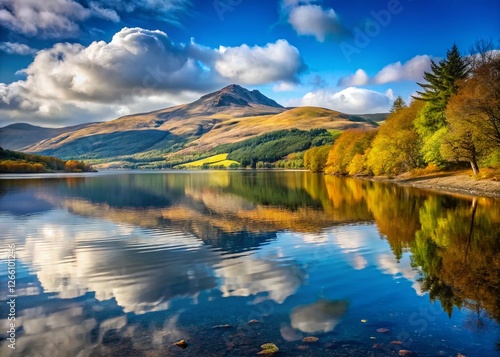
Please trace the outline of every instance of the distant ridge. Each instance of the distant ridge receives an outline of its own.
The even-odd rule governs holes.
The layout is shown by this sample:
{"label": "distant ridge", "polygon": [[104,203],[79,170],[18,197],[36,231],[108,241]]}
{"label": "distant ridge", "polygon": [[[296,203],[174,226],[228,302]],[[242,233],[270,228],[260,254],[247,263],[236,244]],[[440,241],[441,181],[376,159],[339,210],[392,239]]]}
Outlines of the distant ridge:
{"label": "distant ridge", "polygon": [[0,128],[0,147],[6,149],[23,151],[27,149],[31,146],[43,140],[69,132],[81,129],[98,124],[100,124],[96,122],[92,123],[88,123],[60,128],[49,128],[37,126],[26,123],[17,123],[8,125]]}

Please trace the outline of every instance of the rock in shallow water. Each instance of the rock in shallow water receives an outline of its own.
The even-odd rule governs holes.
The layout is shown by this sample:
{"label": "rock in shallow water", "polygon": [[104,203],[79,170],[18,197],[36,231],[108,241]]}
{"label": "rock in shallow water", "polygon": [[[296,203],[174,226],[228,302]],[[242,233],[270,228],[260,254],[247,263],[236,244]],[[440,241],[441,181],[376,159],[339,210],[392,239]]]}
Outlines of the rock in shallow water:
{"label": "rock in shallow water", "polygon": [[259,355],[270,356],[274,354],[279,351],[279,348],[273,343],[267,343],[260,346],[263,350],[258,353]]}
{"label": "rock in shallow water", "polygon": [[188,344],[186,340],[181,340],[177,342],[175,342],[175,345],[183,349],[187,348],[188,346]]}

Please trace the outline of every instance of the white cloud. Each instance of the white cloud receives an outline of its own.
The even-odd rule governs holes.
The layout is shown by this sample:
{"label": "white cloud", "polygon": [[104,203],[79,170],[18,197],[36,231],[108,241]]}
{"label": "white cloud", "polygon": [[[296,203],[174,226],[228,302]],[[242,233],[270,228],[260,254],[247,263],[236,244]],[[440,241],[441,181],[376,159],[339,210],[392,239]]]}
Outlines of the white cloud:
{"label": "white cloud", "polygon": [[369,80],[369,78],[365,71],[362,69],[358,69],[355,73],[355,74],[345,77],[341,78],[339,81],[339,86],[359,86],[368,84]]}
{"label": "white cloud", "polygon": [[91,11],[80,4],[72,0],[50,0],[46,1],[28,0],[19,1],[13,0],[3,0],[0,4],[0,24],[12,31],[34,36],[39,34],[48,37],[58,37],[62,34],[66,37],[74,35],[78,32],[79,28],[77,22],[83,21],[91,16]]}
{"label": "white cloud", "polygon": [[279,83],[273,86],[273,91],[276,92],[287,92],[295,90],[297,86],[295,83],[287,82],[279,82]]}
{"label": "white cloud", "polygon": [[416,81],[421,80],[424,72],[430,70],[431,57],[427,55],[417,55],[403,64],[400,62],[393,63],[386,66],[380,71],[375,76],[373,79],[374,83],[379,84],[403,81],[405,80]]}
{"label": "white cloud", "polygon": [[115,0],[103,0],[90,2],[88,8],[74,0],[46,0],[42,1],[36,0],[1,0],[0,5],[0,24],[13,32],[21,33],[30,36],[40,36],[48,38],[67,38],[77,36],[80,32],[80,24],[92,17],[101,18],[116,22],[121,21],[118,12],[127,13],[133,12],[138,17],[142,11],[149,12],[154,11],[155,17],[179,25],[178,14],[183,12],[192,5],[190,0],[149,0],[145,1],[131,0],[126,2]]}
{"label": "white cloud", "polygon": [[307,93],[300,101],[300,105],[315,106],[323,107],[335,110],[349,114],[362,114],[388,112],[392,103],[387,94],[382,93],[371,90],[354,87],[350,87],[338,92],[330,90],[319,90]]}
{"label": "white cloud", "polygon": [[37,50],[32,48],[27,45],[21,43],[3,42],[1,43],[0,44],[0,50],[9,54],[26,55],[31,55],[37,52]]}
{"label": "white cloud", "polygon": [[90,5],[91,12],[97,17],[100,17],[114,22],[118,22],[120,21],[120,17],[116,11],[112,9],[106,8],[101,7],[99,4],[92,2]]}
{"label": "white cloud", "polygon": [[310,35],[315,37],[318,41],[322,42],[328,39],[336,37],[342,37],[350,32],[342,25],[338,16],[333,9],[324,9],[320,6],[312,3],[316,1],[307,1],[285,0],[282,3],[282,9],[289,23],[299,35]]}
{"label": "white cloud", "polygon": [[113,119],[119,114],[129,114],[140,108],[141,111],[163,108],[193,100],[209,90],[217,89],[232,82],[243,84],[265,84],[281,81],[289,83],[297,81],[297,76],[305,67],[297,49],[284,40],[262,46],[221,47],[213,49],[199,45],[193,41],[186,45],[174,43],[164,32],[158,30],[152,31],[139,28],[124,28],[113,36],[111,42],[95,41],[86,47],[80,44],[59,43],[48,49],[38,51],[32,63],[23,72],[27,78],[8,85],[0,82],[0,110],[8,111],[3,120],[25,120],[22,118],[49,120],[54,124],[63,119],[73,118],[73,122]]}
{"label": "white cloud", "polygon": [[262,47],[256,46],[250,47],[245,44],[237,47],[225,47],[221,46],[219,50],[220,56],[215,63],[215,67],[218,73],[223,77],[231,81],[243,84],[260,84],[278,81],[290,81],[295,82],[299,79],[296,78],[297,74],[304,70],[305,66],[300,56],[298,49],[291,45],[285,40],[280,40]]}
{"label": "white cloud", "polygon": [[363,69],[358,69],[355,74],[340,78],[338,85],[341,86],[353,86],[371,84],[381,84],[397,82],[408,80],[409,81],[418,81],[422,79],[424,72],[429,71],[432,57],[425,55],[418,55],[404,63],[398,62],[392,63],[384,67],[372,78],[369,77]]}

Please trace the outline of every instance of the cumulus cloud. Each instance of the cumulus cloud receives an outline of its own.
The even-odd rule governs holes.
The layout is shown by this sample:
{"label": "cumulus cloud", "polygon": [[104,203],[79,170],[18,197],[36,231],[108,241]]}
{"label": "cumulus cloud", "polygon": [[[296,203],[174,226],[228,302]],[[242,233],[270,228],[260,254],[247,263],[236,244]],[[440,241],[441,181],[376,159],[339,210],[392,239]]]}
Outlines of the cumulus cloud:
{"label": "cumulus cloud", "polygon": [[45,1],[29,0],[22,1],[10,0],[3,0],[0,4],[0,24],[12,31],[34,36],[40,34],[49,37],[58,37],[62,34],[69,36],[77,34],[79,28],[77,22],[82,21],[90,17],[91,13],[89,9],[72,0]]}
{"label": "cumulus cloud", "polygon": [[309,0],[304,1],[292,0],[283,0],[282,5],[282,12],[287,19],[287,21],[299,35],[307,35],[314,36],[318,41],[323,42],[329,39],[340,38],[350,34],[350,31],[343,26],[337,14],[332,8],[326,9],[314,3],[319,1]]}
{"label": "cumulus cloud", "polygon": [[417,55],[403,64],[399,61],[388,65],[378,72],[373,79],[374,83],[379,84],[395,82],[406,80],[410,80],[414,81],[421,80],[424,72],[430,70],[431,57],[427,55]]}
{"label": "cumulus cloud", "polygon": [[0,42],[0,50],[9,54],[26,55],[31,55],[37,52],[37,50],[32,48],[25,44],[19,43],[6,42],[2,42],[1,44]]}
{"label": "cumulus cloud", "polygon": [[417,81],[422,79],[424,72],[429,71],[432,58],[427,55],[418,55],[404,63],[399,61],[388,65],[382,68],[374,77],[370,78],[363,69],[358,69],[355,74],[343,77],[339,80],[339,86],[354,86],[370,84],[381,84],[397,82],[408,80],[409,81]]}
{"label": "cumulus cloud", "polygon": [[386,94],[371,90],[354,87],[349,87],[341,91],[337,92],[330,90],[319,90],[307,93],[300,101],[300,105],[315,106],[323,107],[335,110],[349,114],[362,114],[388,112],[392,102],[390,97]]}
{"label": "cumulus cloud", "polygon": [[337,15],[333,9],[324,10],[320,5],[309,5],[297,6],[292,9],[289,15],[288,21],[299,35],[313,35],[318,41],[323,42],[329,37],[334,36],[341,36],[346,33],[346,29],[341,24]]}
{"label": "cumulus cloud", "polygon": [[218,73],[223,77],[231,81],[246,84],[260,84],[278,81],[287,81],[298,82],[296,76],[306,68],[300,56],[298,49],[291,45],[285,40],[278,40],[277,42],[268,44],[263,47],[242,45],[238,47],[220,47],[219,51],[220,56],[216,62],[215,67]]}
{"label": "cumulus cloud", "polygon": [[[30,65],[22,71],[27,79],[9,84],[0,84],[0,110],[11,110],[8,114],[11,118],[22,116],[28,110],[40,117],[51,118],[52,122],[70,116],[87,117],[85,121],[105,118],[101,117],[89,118],[89,115],[109,115],[108,119],[115,117],[112,112],[125,107],[131,110],[141,102],[144,109],[156,109],[182,103],[187,99],[195,100],[202,93],[233,82],[258,85],[280,81],[292,83],[297,81],[297,76],[305,67],[297,49],[284,40],[262,46],[221,47],[217,49],[201,46],[192,41],[186,45],[174,43],[164,32],[157,30],[152,31],[139,28],[122,28],[109,42],[96,41],[87,46],[79,44],[59,43],[50,48],[39,51]],[[119,114],[130,114],[122,110]]]}
{"label": "cumulus cloud", "polygon": [[366,72],[362,69],[358,69],[355,73],[355,74],[344,77],[339,80],[339,86],[358,86],[368,84],[369,80],[369,78]]}
{"label": "cumulus cloud", "polygon": [[48,38],[67,38],[77,36],[80,31],[80,24],[91,17],[100,18],[116,22],[120,21],[119,13],[129,13],[133,12],[138,16],[143,12],[153,13],[159,19],[179,24],[178,14],[183,12],[191,6],[191,0],[150,0],[146,1],[132,0],[125,1],[111,0],[90,1],[88,8],[75,0],[47,0],[43,1],[33,0],[1,0],[0,5],[0,25],[12,31],[30,36],[40,36]]}

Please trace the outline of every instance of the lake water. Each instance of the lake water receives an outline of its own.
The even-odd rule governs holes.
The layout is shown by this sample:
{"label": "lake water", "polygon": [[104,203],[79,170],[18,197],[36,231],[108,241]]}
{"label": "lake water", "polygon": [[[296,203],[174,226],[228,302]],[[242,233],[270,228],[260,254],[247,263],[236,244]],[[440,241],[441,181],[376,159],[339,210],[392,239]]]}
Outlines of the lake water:
{"label": "lake water", "polygon": [[[264,343],[276,343],[282,356],[396,356],[400,349],[415,351],[420,356],[497,356],[500,347],[500,200],[452,196],[386,184],[331,177],[302,172],[203,172],[104,172],[99,174],[4,176],[0,180],[0,327],[0,356],[256,356]],[[16,249],[15,350],[9,348],[7,258],[10,245]],[[172,343],[185,338],[189,346],[184,350]],[[301,340],[309,335],[320,339],[312,344]]]}

